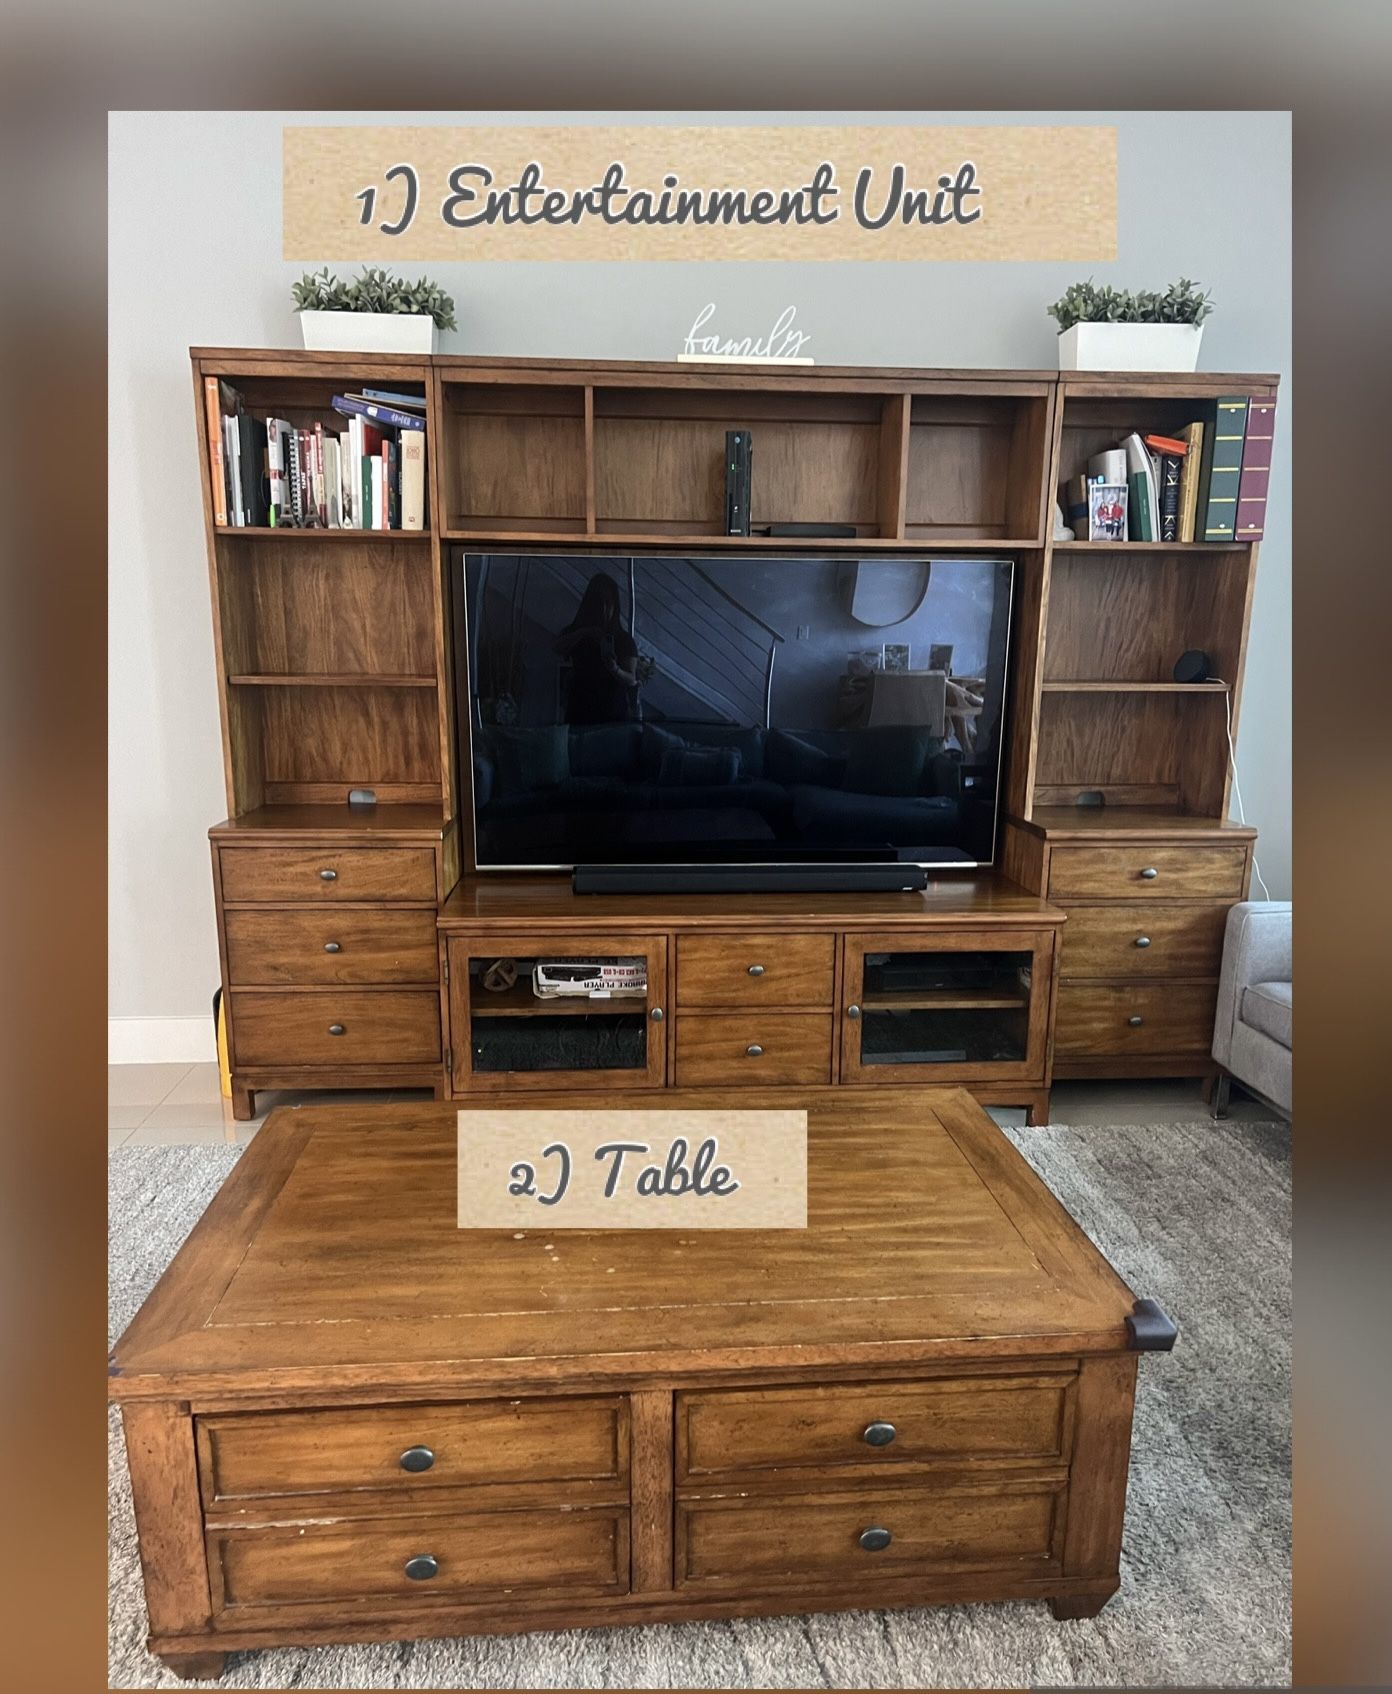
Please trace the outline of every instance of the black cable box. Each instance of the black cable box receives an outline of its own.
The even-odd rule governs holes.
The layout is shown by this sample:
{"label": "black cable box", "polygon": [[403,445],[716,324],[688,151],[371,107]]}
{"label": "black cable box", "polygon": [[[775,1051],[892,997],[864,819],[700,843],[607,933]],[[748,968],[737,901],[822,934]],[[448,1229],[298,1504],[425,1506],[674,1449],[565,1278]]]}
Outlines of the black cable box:
{"label": "black cable box", "polygon": [[657,893],[822,892],[881,892],[922,891],[927,885],[927,871],[920,865],[890,862],[718,865],[576,865],[571,883],[575,894]]}
{"label": "black cable box", "polygon": [[822,524],[812,523],[786,522],[760,526],[756,533],[776,538],[833,539],[855,538],[857,532],[854,525],[828,523]]}

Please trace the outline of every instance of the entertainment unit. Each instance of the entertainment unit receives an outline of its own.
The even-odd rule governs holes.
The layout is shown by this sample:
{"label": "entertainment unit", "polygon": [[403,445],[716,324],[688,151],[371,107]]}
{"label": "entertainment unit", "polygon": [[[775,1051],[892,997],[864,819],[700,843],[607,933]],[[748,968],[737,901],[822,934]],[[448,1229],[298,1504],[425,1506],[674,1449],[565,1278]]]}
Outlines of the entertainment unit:
{"label": "entertainment unit", "polygon": [[[1228,823],[1228,721],[1236,733],[1256,544],[1063,543],[1050,535],[1055,488],[1132,427],[1172,431],[1216,395],[1275,396],[1273,376],[1101,376],[1091,373],[683,365],[193,349],[229,819],[210,831],[234,1111],[248,1117],[257,1088],[430,1086],[438,1095],[534,1087],[516,1025],[569,1017],[571,1058],[544,1076],[663,1088],[688,1078],[757,1083],[769,1070],[859,1088],[943,1079],[1044,1114],[1051,1075],[1207,1075],[1220,917],[1246,891],[1254,831]],[[868,647],[925,646],[924,677],[875,668],[868,722],[922,728],[931,693],[975,664],[942,629],[899,641],[917,589],[953,561],[1004,561],[1014,578],[998,746],[977,741],[975,676],[943,705],[957,789],[929,794],[918,764],[906,795],[835,783],[768,782],[750,816],[775,839],[806,842],[832,806],[878,815],[882,865],[923,845],[882,825],[916,802],[986,793],[1002,756],[992,872],[972,846],[922,892],[575,894],[563,876],[480,873],[474,856],[475,766],[456,704],[470,659],[461,586],[467,557],[736,561],[835,568]],[[428,514],[423,532],[252,528],[216,524],[203,399],[208,376],[234,384],[254,416],[330,424],[332,395],[367,383],[422,397],[426,418]],[[467,989],[475,959],[599,947],[649,960],[645,1008],[542,1014],[531,1004],[483,1008]],[[748,535],[725,534],[725,438],[735,428],[755,436]],[[671,856],[669,807],[650,808],[647,866]],[[1175,658],[1200,648],[1222,680],[1174,681]],[[580,1031],[598,1017],[614,1063],[587,1063]],[[712,775],[684,734],[672,779]],[[871,562],[894,563],[904,581],[884,594]],[[710,961],[728,954],[746,975],[739,983]]]}

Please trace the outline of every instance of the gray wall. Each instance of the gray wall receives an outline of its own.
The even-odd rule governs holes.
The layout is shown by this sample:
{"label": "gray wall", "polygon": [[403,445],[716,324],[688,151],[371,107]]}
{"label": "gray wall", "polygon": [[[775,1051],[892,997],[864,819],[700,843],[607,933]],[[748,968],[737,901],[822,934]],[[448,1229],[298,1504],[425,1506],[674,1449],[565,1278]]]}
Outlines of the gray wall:
{"label": "gray wall", "polygon": [[[456,298],[459,328],[442,350],[540,356],[663,358],[674,355],[696,312],[711,299],[728,330],[757,331],[793,302],[815,358],[824,363],[1048,367],[1055,362],[1053,325],[1042,309],[1081,273],[1130,286],[1153,286],[1185,274],[1213,288],[1218,308],[1204,335],[1205,369],[1280,372],[1283,384],[1267,530],[1256,590],[1238,766],[1248,820],[1260,827],[1259,861],[1273,897],[1290,893],[1290,263],[1290,122],[1286,113],[584,114],[587,122],[1115,123],[1119,142],[1119,258],[1115,263],[735,264],[438,264],[427,267]],[[464,123],[463,113],[113,113],[110,122],[109,186],[110,670],[110,1014],[123,1018],[203,1018],[218,977],[206,831],[225,811],[188,345],[298,345],[288,286],[303,267],[280,259],[280,136],[283,123]],[[476,123],[577,121],[575,114],[467,114]]]}

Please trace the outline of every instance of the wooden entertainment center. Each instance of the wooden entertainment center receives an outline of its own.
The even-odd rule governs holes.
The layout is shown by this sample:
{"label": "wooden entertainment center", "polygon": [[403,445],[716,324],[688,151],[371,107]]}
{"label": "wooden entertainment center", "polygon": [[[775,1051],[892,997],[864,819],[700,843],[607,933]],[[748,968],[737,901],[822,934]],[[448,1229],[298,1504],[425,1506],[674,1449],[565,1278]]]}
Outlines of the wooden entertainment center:
{"label": "wooden entertainment center", "polygon": [[[1130,428],[1173,429],[1217,395],[1274,396],[1275,377],[688,365],[359,355],[198,348],[193,353],[229,819],[210,831],[234,1111],[247,1118],[256,1089],[430,1086],[439,1099],[542,1089],[959,1084],[985,1102],[1020,1103],[1045,1122],[1052,1076],[1213,1075],[1209,1053],[1224,912],[1247,892],[1254,831],[1229,822],[1228,710],[1235,738],[1257,545],[1054,541],[1054,490]],[[455,555],[478,547],[565,550],[1007,556],[1016,566],[1006,740],[996,870],[937,875],[926,894],[575,896],[561,878],[473,873],[469,776],[455,723]],[[330,397],[370,382],[426,401],[428,514],[424,532],[230,527],[216,524],[202,396],[209,375],[233,383],[255,415],[337,423]],[[620,1062],[528,1070],[520,1020],[571,1012],[474,992],[483,955],[555,958],[613,951],[647,960],[643,1003],[615,1007],[606,1039]],[[894,1035],[893,960],[924,951],[1001,959],[991,985],[913,1009],[938,1019],[997,1015],[1013,1058],[955,1063]],[[724,431],[742,425],[757,433],[754,521],[852,525],[854,538],[808,541],[722,534]],[[1222,682],[1174,683],[1173,662],[1188,647],[1208,651]],[[372,790],[376,805],[349,806],[352,789]]]}

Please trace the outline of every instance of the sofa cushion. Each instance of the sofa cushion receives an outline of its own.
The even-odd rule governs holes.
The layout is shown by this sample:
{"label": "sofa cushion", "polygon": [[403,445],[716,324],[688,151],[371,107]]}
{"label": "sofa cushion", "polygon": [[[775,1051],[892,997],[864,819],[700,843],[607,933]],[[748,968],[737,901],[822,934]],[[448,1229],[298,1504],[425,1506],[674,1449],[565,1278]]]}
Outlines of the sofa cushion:
{"label": "sofa cushion", "polygon": [[642,727],[635,723],[619,723],[576,726],[571,728],[569,736],[570,775],[586,778],[629,779],[638,774]]}
{"label": "sofa cushion", "polygon": [[765,764],[767,775],[774,781],[788,788],[798,784],[818,785],[833,788],[840,787],[845,769],[845,758],[815,745],[809,740],[779,729],[773,729],[768,732],[765,745]]}
{"label": "sofa cushion", "polygon": [[1250,985],[1244,990],[1240,1014],[1243,1023],[1269,1037],[1288,1050],[1293,1049],[1292,1028],[1292,982],[1273,981]]}
{"label": "sofa cushion", "polygon": [[865,729],[849,737],[844,781],[847,790],[863,794],[907,797],[921,793],[925,763],[934,739],[925,729],[915,726],[883,726]]}
{"label": "sofa cushion", "polygon": [[569,737],[566,725],[534,727],[490,727],[486,733],[488,746],[495,768],[495,791],[500,795],[557,786],[570,775]]}
{"label": "sofa cushion", "polygon": [[696,748],[685,746],[664,749],[659,763],[657,779],[659,787],[707,787],[734,784],[740,776],[741,757],[735,748]]}

